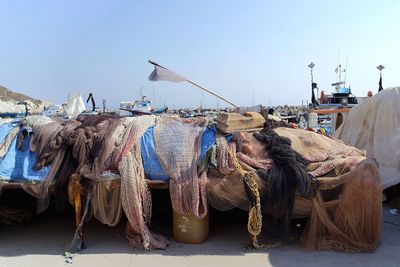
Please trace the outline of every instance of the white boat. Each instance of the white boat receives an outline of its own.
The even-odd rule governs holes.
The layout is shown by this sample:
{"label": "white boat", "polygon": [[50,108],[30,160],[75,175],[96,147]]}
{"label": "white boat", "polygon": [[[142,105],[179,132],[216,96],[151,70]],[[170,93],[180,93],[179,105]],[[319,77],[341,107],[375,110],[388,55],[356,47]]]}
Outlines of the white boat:
{"label": "white boat", "polygon": [[69,98],[66,103],[65,103],[61,105],[53,105],[51,106],[47,109],[42,112],[42,115],[50,117],[54,117],[53,116],[57,117],[59,116],[71,119],[71,118],[75,118],[87,109],[80,94],[78,94]]}
{"label": "white boat", "polygon": [[[341,124],[346,117],[351,108],[357,105],[360,98],[355,97],[351,92],[351,88],[346,86],[346,78],[342,79],[342,73],[347,72],[339,64],[335,70],[338,80],[330,85],[334,87],[334,91],[330,94],[326,94],[322,90],[320,96],[314,105],[315,105],[315,109],[310,114],[308,120],[308,127],[313,128],[318,131],[331,135]],[[313,82],[313,76],[312,79],[312,90],[316,89],[318,93],[319,91],[317,84]]]}
{"label": "white boat", "polygon": [[168,109],[165,107],[160,109],[156,109],[152,108],[151,103],[151,101],[147,99],[147,95],[146,97],[145,95],[141,97],[141,100],[136,100],[130,101],[120,102],[120,115],[123,116],[137,115],[148,114],[159,114],[164,112]]}
{"label": "white boat", "polygon": [[151,101],[146,99],[146,96],[142,96],[142,98],[141,100],[137,100],[121,102],[120,105],[120,110],[127,111],[131,112],[132,111],[147,113],[150,113],[151,111]]}

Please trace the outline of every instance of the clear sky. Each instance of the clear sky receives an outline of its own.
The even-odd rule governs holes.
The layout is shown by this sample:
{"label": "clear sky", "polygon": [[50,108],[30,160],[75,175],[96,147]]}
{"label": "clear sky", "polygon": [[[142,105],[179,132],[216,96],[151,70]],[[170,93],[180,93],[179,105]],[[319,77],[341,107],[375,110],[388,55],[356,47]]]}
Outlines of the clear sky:
{"label": "clear sky", "polygon": [[315,64],[314,77],[320,88],[330,92],[332,82],[336,81],[335,68],[338,63],[345,65],[348,57],[347,82],[356,96],[365,96],[368,90],[377,91],[379,72],[376,68],[380,63],[387,67],[383,71],[383,87],[400,85],[400,1],[393,0],[335,1],[233,1],[202,0],[198,1],[121,1],[94,1],[72,0],[58,1],[0,0],[0,84],[15,91],[57,103],[63,103],[69,94],[81,93],[85,98],[91,91],[99,104],[105,98],[109,104],[116,107],[119,102],[138,98],[140,87],[158,105],[166,104],[171,107],[190,106],[225,106],[225,104],[186,83],[151,82],[146,79],[154,68],[146,60],[153,60],[241,105],[262,104],[266,105],[289,104],[300,104],[303,99],[310,99],[310,73],[307,66],[312,60]]}

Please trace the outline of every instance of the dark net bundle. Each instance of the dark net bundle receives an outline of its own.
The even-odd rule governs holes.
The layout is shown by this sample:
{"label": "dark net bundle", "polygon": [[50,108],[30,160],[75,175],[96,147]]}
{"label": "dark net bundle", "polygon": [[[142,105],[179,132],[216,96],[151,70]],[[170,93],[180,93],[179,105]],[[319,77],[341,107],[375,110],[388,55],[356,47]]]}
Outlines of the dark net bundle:
{"label": "dark net bundle", "polygon": [[280,127],[291,127],[288,123],[283,120],[279,121],[271,120],[266,120],[266,121],[263,126],[264,130],[267,129],[274,129]]}
{"label": "dark net bundle", "polygon": [[308,161],[298,153],[291,148],[291,143],[290,139],[280,136],[268,127],[259,133],[253,135],[260,141],[265,144],[265,148],[273,162],[272,168],[268,170],[261,168],[257,171],[259,177],[266,181],[267,185],[265,194],[262,200],[262,204],[263,210],[277,217],[280,221],[280,231],[285,239],[289,239],[293,206],[296,190],[300,196],[308,196],[310,193],[310,176],[307,171]]}

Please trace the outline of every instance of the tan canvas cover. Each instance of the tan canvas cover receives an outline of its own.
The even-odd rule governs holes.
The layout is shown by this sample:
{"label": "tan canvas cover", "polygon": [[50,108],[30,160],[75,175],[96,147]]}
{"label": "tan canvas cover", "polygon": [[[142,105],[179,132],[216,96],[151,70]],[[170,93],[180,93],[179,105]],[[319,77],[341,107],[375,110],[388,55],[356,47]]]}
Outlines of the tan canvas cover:
{"label": "tan canvas cover", "polygon": [[343,123],[335,133],[334,137],[339,138],[347,144],[361,149],[365,149],[367,157],[376,160],[379,165],[379,169],[381,178],[381,184],[384,189],[400,182],[400,87],[393,87],[383,90],[352,109],[348,116]]}
{"label": "tan canvas cover", "polygon": [[218,115],[217,120],[217,126],[218,130],[224,133],[230,133],[243,130],[247,131],[253,129],[261,130],[265,121],[264,117],[260,113],[252,112],[246,112],[242,115],[243,114],[233,113],[222,113]]}

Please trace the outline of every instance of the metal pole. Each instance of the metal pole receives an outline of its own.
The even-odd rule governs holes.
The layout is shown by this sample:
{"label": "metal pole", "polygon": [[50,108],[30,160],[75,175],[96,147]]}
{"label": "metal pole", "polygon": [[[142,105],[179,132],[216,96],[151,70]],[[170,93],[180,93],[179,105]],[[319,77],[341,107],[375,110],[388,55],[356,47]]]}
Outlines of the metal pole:
{"label": "metal pole", "polygon": [[206,92],[211,94],[215,96],[228,103],[236,108],[239,108],[239,106],[235,104],[221,96],[203,87],[192,81],[188,79],[186,81],[199,88],[205,91]]}

